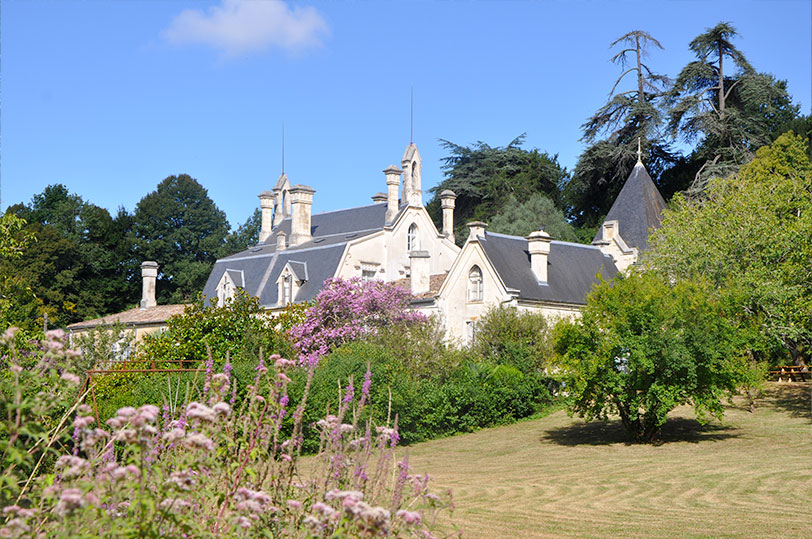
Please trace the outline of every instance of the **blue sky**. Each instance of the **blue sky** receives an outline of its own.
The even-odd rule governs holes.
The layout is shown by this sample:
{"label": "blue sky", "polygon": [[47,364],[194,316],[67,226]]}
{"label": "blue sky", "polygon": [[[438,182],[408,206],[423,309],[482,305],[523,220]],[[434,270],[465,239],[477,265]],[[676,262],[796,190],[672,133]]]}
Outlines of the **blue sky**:
{"label": "blue sky", "polygon": [[405,2],[137,1],[69,1],[4,0],[0,9],[0,172],[2,207],[26,201],[50,184],[59,182],[89,201],[114,211],[121,205],[130,210],[167,175],[187,173],[198,179],[235,228],[257,208],[257,193],[272,187],[281,170],[281,125],[286,124],[286,171],[292,181],[315,188],[314,213],[365,204],[375,192],[386,190],[382,168],[398,162],[409,140],[409,92],[414,85],[414,138],[424,159],[424,191],[442,180],[441,160],[445,155],[438,138],[465,145],[479,140],[501,146],[526,131],[527,145],[558,155],[561,163],[571,170],[582,150],[580,124],[604,102],[621,68],[609,62],[611,41],[633,29],[649,31],[666,49],[653,51],[647,62],[655,71],[673,76],[693,58],[687,46],[692,38],[720,21],[731,21],[741,34],[736,43],[755,67],[788,81],[789,92],[807,115],[812,104],[812,4],[808,0],[616,2],[478,2],[464,1]]}

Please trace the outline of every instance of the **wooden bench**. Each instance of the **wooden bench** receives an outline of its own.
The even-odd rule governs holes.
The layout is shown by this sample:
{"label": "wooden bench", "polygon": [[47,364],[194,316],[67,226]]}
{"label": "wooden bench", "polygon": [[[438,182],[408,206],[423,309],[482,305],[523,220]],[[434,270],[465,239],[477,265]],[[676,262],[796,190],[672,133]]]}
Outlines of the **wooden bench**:
{"label": "wooden bench", "polygon": [[791,365],[793,366],[778,366],[768,372],[772,377],[776,377],[779,382],[786,381],[793,381],[791,382],[801,381],[805,382],[808,379],[812,380],[812,374],[807,366]]}

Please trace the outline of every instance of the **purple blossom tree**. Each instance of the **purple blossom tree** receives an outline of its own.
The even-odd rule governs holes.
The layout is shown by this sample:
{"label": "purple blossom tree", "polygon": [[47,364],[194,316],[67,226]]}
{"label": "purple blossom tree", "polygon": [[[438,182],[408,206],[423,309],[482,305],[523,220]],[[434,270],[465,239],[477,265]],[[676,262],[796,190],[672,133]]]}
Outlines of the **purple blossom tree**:
{"label": "purple blossom tree", "polygon": [[294,346],[299,355],[299,361],[309,366],[314,366],[333,349],[343,344],[377,332],[380,328],[400,324],[409,325],[427,321],[427,317],[421,313],[409,309],[411,294],[408,290],[394,284],[380,281],[363,281],[358,277],[347,280],[341,279],[328,279],[315,299],[313,304],[306,312],[304,322],[290,329],[289,333],[295,342]]}

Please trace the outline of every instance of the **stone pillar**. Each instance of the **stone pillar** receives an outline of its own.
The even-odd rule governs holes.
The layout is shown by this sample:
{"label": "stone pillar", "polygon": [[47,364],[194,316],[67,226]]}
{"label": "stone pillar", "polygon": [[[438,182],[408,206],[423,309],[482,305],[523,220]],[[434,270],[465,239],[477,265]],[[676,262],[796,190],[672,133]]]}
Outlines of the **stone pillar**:
{"label": "stone pillar", "polygon": [[140,306],[143,309],[157,306],[156,295],[156,282],[159,265],[154,261],[146,261],[141,264],[142,278],[142,297]]}
{"label": "stone pillar", "polygon": [[485,229],[488,225],[486,223],[478,221],[475,221],[467,223],[469,230],[469,236],[468,241],[478,241],[478,237],[480,236],[484,237],[485,233]]}
{"label": "stone pillar", "polygon": [[277,226],[281,223],[285,216],[285,212],[282,205],[282,194],[281,189],[275,187],[272,191],[273,197],[274,199],[273,226]]}
{"label": "stone pillar", "polygon": [[272,230],[274,217],[273,213],[275,196],[273,192],[265,190],[258,197],[260,201],[261,215],[261,225],[259,234],[258,243],[264,243],[270,235]]}
{"label": "stone pillar", "polygon": [[311,214],[313,198],[315,190],[308,186],[302,185],[295,185],[287,192],[290,198],[291,208],[291,229],[290,246],[294,247],[311,240]]}
{"label": "stone pillar", "polygon": [[287,236],[284,232],[280,230],[277,235],[276,244],[276,251],[284,251],[287,247]]}
{"label": "stone pillar", "polygon": [[371,197],[373,201],[374,204],[383,203],[387,202],[389,196],[385,193],[380,192],[378,193],[377,193]]}
{"label": "stone pillar", "polygon": [[382,171],[386,174],[387,194],[387,207],[385,220],[386,224],[391,224],[397,214],[399,205],[398,196],[398,190],[400,182],[400,175],[403,171],[394,165],[391,165]]}
{"label": "stone pillar", "polygon": [[538,281],[546,283],[548,279],[548,274],[547,270],[548,264],[548,259],[552,237],[541,229],[532,233],[527,237],[528,243],[528,250],[530,257],[531,268]]}
{"label": "stone pillar", "polygon": [[410,261],[410,286],[412,294],[416,295],[426,293],[430,291],[430,255],[428,251],[412,251],[409,253]]}
{"label": "stone pillar", "polygon": [[449,190],[444,190],[440,194],[442,213],[442,234],[453,242],[455,241],[454,232],[453,214],[455,207],[456,194]]}

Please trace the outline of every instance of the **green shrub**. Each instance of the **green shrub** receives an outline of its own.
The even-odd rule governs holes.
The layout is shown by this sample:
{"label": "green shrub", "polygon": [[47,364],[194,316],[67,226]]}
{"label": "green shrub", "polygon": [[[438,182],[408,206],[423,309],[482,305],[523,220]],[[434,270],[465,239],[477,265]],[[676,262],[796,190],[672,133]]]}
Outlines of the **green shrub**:
{"label": "green shrub", "polygon": [[543,313],[521,312],[515,307],[499,306],[491,309],[481,318],[477,325],[477,332],[473,350],[478,356],[489,362],[496,364],[512,365],[524,374],[541,373],[548,365],[552,354],[551,333],[551,325]]}
{"label": "green shrub", "polygon": [[562,377],[569,392],[569,409],[587,419],[606,419],[609,414],[618,414],[629,434],[635,441],[650,442],[656,437],[669,412],[679,405],[692,403],[701,422],[708,413],[720,419],[723,412],[722,397],[733,393],[747,381],[751,368],[741,351],[742,331],[712,288],[701,282],[668,280],[652,273],[634,273],[598,284],[589,295],[582,319],[556,326],[556,345]]}

